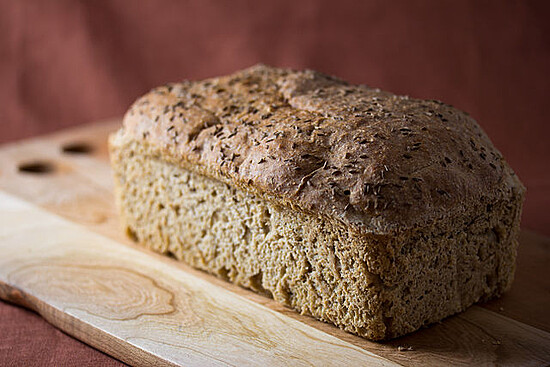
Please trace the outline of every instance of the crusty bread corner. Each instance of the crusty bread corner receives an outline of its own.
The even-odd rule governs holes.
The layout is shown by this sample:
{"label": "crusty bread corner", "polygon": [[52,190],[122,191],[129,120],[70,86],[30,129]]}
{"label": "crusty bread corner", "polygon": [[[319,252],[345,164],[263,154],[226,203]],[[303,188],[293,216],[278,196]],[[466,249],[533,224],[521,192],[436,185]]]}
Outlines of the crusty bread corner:
{"label": "crusty bread corner", "polygon": [[288,306],[362,336],[375,340],[397,337],[460,311],[478,301],[493,298],[508,289],[513,279],[521,208],[525,188],[472,117],[441,102],[410,99],[363,86],[357,86],[311,71],[292,71],[259,65],[226,77],[168,85],[154,90],[138,100],[125,115],[123,128],[111,137],[110,146],[117,200],[126,230],[138,242],[241,285],[269,295]]}

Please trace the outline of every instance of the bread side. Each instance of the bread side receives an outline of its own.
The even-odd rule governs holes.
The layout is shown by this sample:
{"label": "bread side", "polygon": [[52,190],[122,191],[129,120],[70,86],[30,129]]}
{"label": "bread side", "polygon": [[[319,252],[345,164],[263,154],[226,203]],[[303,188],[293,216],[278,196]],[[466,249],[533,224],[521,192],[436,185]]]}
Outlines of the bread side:
{"label": "bread side", "polygon": [[375,340],[397,337],[460,311],[479,300],[494,297],[508,288],[512,281],[516,248],[517,221],[520,208],[507,202],[496,203],[472,220],[470,216],[455,219],[454,223],[445,223],[415,231],[401,237],[382,235],[357,236],[344,225],[269,202],[235,187],[190,171],[165,160],[156,148],[135,141],[122,146],[110,146],[115,176],[117,198],[125,227],[133,238],[153,250],[173,256],[180,260],[240,285],[271,296],[278,301],[303,313],[334,324],[350,332]]}

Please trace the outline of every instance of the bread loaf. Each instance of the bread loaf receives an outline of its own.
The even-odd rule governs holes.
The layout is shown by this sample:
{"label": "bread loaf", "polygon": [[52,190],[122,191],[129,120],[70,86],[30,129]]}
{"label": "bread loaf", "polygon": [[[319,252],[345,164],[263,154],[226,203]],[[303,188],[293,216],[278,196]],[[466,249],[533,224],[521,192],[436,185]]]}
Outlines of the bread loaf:
{"label": "bread loaf", "polygon": [[513,279],[524,186],[471,116],[439,101],[414,99],[347,82],[312,71],[293,71],[260,65],[223,77],[194,82],[188,81],[156,88],[136,101],[124,117],[123,127],[110,137],[110,152],[121,219],[129,235],[144,246],[266,295],[300,312],[335,325],[373,341],[397,337],[466,309],[474,303],[496,297],[509,288]]}

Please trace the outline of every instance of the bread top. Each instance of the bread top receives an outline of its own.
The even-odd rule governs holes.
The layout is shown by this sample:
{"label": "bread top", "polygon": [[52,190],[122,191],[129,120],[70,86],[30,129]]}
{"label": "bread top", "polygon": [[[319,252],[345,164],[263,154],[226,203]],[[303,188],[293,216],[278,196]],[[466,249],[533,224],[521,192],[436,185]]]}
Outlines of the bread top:
{"label": "bread top", "polygon": [[297,71],[258,65],[231,75],[194,82],[188,81],[159,87],[137,100],[125,115],[123,127],[111,140],[111,144],[120,146],[130,141],[139,141],[159,152],[163,158],[199,173],[227,182],[273,202],[341,222],[350,228],[365,233],[391,233],[425,225],[468,211],[473,206],[523,195],[523,186],[484,132],[469,115],[439,101],[414,99],[347,82],[311,70]]}

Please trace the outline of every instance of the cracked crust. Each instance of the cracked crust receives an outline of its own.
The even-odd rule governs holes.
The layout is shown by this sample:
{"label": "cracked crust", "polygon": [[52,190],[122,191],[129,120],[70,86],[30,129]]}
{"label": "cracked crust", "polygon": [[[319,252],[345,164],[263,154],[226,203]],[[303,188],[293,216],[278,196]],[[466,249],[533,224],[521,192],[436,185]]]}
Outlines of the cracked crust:
{"label": "cracked crust", "polygon": [[470,212],[471,207],[523,195],[524,187],[482,130],[470,116],[441,102],[414,99],[348,83],[313,71],[294,71],[258,65],[228,76],[201,81],[172,84],[155,89],[138,100],[125,115],[123,128],[111,141],[119,146],[131,140],[139,140],[158,149],[165,159],[195,172],[232,184],[272,202],[337,221],[361,233],[391,233],[424,226]]}

